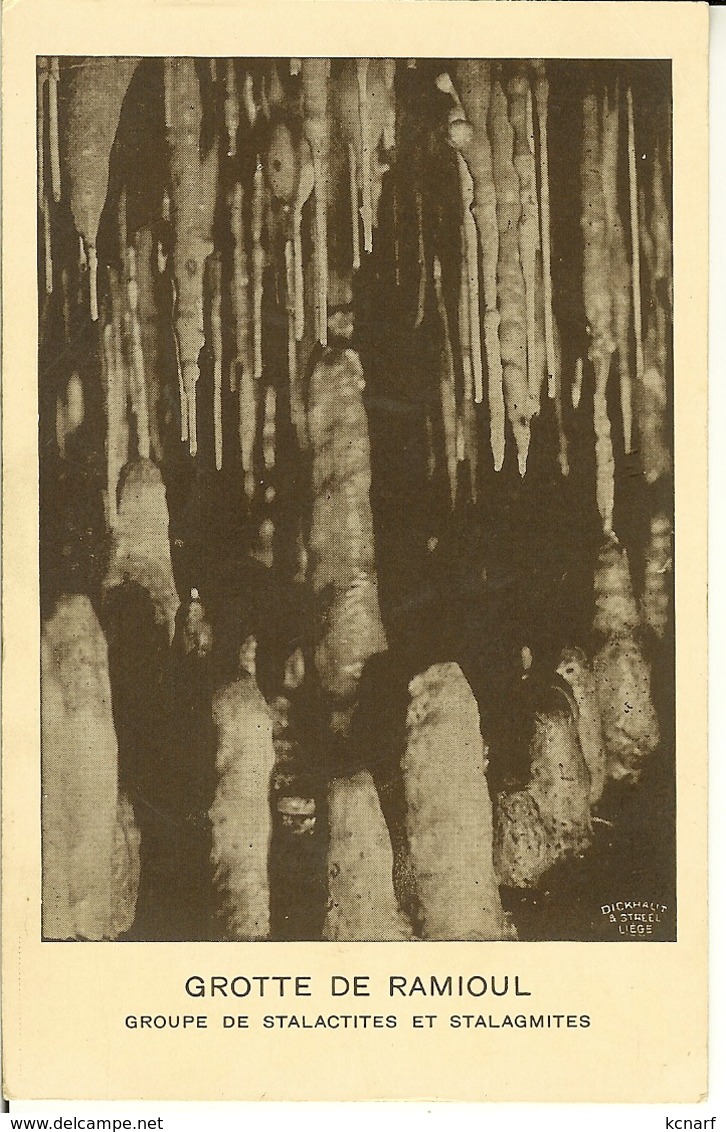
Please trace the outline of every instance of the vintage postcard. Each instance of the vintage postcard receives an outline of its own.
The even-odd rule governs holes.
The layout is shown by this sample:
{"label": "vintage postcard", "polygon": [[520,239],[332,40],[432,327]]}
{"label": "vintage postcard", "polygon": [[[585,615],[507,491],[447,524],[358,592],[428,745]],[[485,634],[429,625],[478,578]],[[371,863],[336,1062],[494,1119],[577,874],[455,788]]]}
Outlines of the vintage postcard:
{"label": "vintage postcard", "polygon": [[696,1101],[707,1093],[706,678],[707,9],[703,4],[293,2],[216,4],[18,0],[4,11],[3,352],[3,1022],[5,1090],[10,1099]]}

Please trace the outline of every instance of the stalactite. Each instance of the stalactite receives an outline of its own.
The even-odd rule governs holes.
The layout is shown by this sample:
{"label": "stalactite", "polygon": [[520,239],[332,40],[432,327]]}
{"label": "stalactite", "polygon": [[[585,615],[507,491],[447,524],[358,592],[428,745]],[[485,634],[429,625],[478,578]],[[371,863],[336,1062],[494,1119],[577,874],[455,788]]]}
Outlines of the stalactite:
{"label": "stalactite", "polygon": [[619,87],[616,87],[614,102],[610,103],[609,96],[606,91],[603,123],[604,148],[606,140],[610,151],[610,160],[606,162],[604,149],[603,160],[603,183],[607,216],[610,257],[614,342],[617,352],[624,449],[627,455],[632,449],[632,379],[630,361],[630,341],[632,317],[631,288],[631,271],[627,256],[624,231],[618,204],[618,161],[620,108]]}
{"label": "stalactite", "polygon": [[165,72],[170,119],[167,128],[171,177],[171,205],[175,233],[174,268],[176,299],[174,319],[186,405],[190,455],[197,453],[196,390],[199,373],[199,354],[204,343],[204,300],[203,285],[206,260],[213,248],[212,231],[217,191],[218,151],[215,144],[203,159],[200,153],[200,134],[202,118],[201,94],[193,58],[173,59]]}
{"label": "stalactite", "polygon": [[128,379],[123,357],[122,340],[122,298],[117,272],[109,268],[109,290],[110,300],[109,321],[103,328],[102,356],[106,404],[107,510],[110,529],[115,527],[117,512],[117,490],[120,473],[128,458],[129,443],[127,417],[127,401]]}
{"label": "stalactite", "polygon": [[161,398],[161,382],[159,370],[159,312],[156,300],[152,263],[154,238],[150,227],[143,227],[134,236],[138,315],[145,370],[148,410],[148,422],[151,457],[158,462],[162,461],[164,454],[159,421],[159,406]]}
{"label": "stalactite", "polygon": [[[48,120],[49,136],[49,147],[51,170],[51,185],[53,200],[58,204],[61,199],[61,173],[58,114],[58,88],[60,80],[59,60],[57,56],[51,56],[48,77],[48,92],[49,114]],[[68,131],[72,146],[76,141],[80,144],[87,144],[88,140],[79,132],[73,139],[73,132],[72,119],[69,113],[68,126]],[[75,153],[69,165],[75,157]]]}
{"label": "stalactite", "polygon": [[672,291],[673,284],[672,275],[672,224],[665,192],[663,166],[661,158],[660,148],[656,147],[653,159],[652,192],[653,196],[652,207],[652,226],[655,251],[655,283],[661,285],[662,292],[668,299],[669,315],[672,315],[673,296]]}
{"label": "stalactite", "polygon": [[222,262],[220,254],[210,257],[210,332],[213,361],[213,403],[215,466],[217,470],[221,470],[223,458],[222,399],[223,365],[222,308]]}
{"label": "stalactite", "polygon": [[372,161],[370,127],[370,113],[367,84],[369,63],[368,59],[361,59],[356,61],[361,145],[362,215],[364,238],[364,250],[370,254],[373,244],[373,211],[372,188]]}
{"label": "stalactite", "polygon": [[231,295],[234,326],[235,354],[230,366],[230,390],[235,391],[238,386],[239,408],[239,438],[241,458],[246,493],[250,498],[254,492],[253,453],[256,430],[256,405],[251,326],[248,270],[244,220],[244,193],[242,185],[238,180],[231,191],[229,203],[233,253],[233,273]]}
{"label": "stalactite", "polygon": [[417,309],[414,328],[418,328],[422,325],[426,311],[427,279],[427,263],[424,239],[423,205],[421,191],[417,188],[415,193],[416,207],[416,222],[419,280],[418,284]]}
{"label": "stalactite", "polygon": [[536,60],[534,64],[535,76],[534,90],[540,140],[541,224],[541,240],[543,264],[545,328],[548,382],[548,396],[553,400],[557,394],[557,384],[552,293],[551,247],[550,194],[548,132],[549,84],[544,60]]}
{"label": "stalactite", "polygon": [[132,402],[136,425],[138,455],[143,458],[150,458],[150,436],[147,388],[139,313],[138,285],[135,247],[127,247],[126,253],[128,339],[129,343]]}
{"label": "stalactite", "polygon": [[274,468],[276,459],[276,413],[277,399],[274,387],[268,386],[265,393],[263,430],[262,435],[263,460],[267,472]]}
{"label": "stalactite", "polygon": [[631,239],[633,324],[635,340],[635,383],[636,399],[642,389],[644,377],[644,363],[640,258],[640,226],[638,212],[638,186],[635,141],[634,112],[632,89],[628,87],[626,96],[627,108],[628,140],[629,202],[630,234]]}
{"label": "stalactite", "polygon": [[395,144],[396,116],[395,91],[395,62],[391,60],[360,59],[343,61],[331,85],[331,110],[333,123],[348,148],[354,271],[360,266],[360,254],[358,225],[362,222],[364,251],[370,254],[373,249],[374,231],[378,222],[378,208],[382,187],[382,178],[388,167],[379,157],[380,149],[388,153]]}
{"label": "stalactite", "polygon": [[243,83],[242,96],[242,104],[245,110],[249,126],[254,128],[257,118],[258,109],[254,94],[254,82],[253,77],[248,70],[245,74]]}
{"label": "stalactite", "polygon": [[37,197],[38,209],[42,212],[46,206],[45,164],[46,124],[45,106],[46,94],[48,83],[48,57],[39,55],[37,62],[36,81],[36,127]]}
{"label": "stalactite", "polygon": [[518,227],[520,259],[524,278],[526,306],[527,380],[532,414],[538,414],[540,403],[540,385],[535,366],[535,267],[539,241],[539,220],[536,187],[535,156],[530,146],[528,115],[528,100],[531,96],[526,76],[518,69],[511,77],[508,85],[509,95],[509,114],[514,136],[513,162],[519,179],[521,210]]}
{"label": "stalactite", "polygon": [[117,130],[123,102],[139,62],[137,58],[99,57],[85,57],[82,65],[72,68],[68,77],[66,139],[66,160],[70,206],[76,228],[83,240],[88,260],[91,319],[98,320],[97,279],[98,260],[96,244],[100,218],[105,203],[108,186],[110,156]]}
{"label": "stalactite", "polygon": [[[468,344],[468,350],[462,347],[463,379],[461,405],[457,420],[457,461],[468,462],[471,499],[476,503],[478,496],[478,442],[475,403],[475,378],[476,366],[473,356],[473,340],[480,332],[478,317],[474,328],[472,324],[471,278],[467,261],[467,236],[462,225],[461,236],[459,311],[460,342]],[[476,235],[474,231],[474,250],[476,255]],[[478,288],[476,299],[478,315]],[[479,352],[479,363],[481,363],[481,352]]]}
{"label": "stalactite", "polygon": [[524,279],[520,257],[518,236],[521,207],[519,180],[514,164],[514,137],[507,113],[507,101],[500,82],[493,83],[490,105],[490,124],[499,242],[497,276],[500,316],[500,336],[505,402],[517,449],[519,472],[524,478],[530,441],[530,405],[527,381],[526,303]]}
{"label": "stalactite", "polygon": [[666,440],[665,427],[667,400],[665,365],[665,312],[657,303],[655,313],[650,315],[644,342],[642,379],[636,393],[635,401],[638,429],[640,462],[646,482],[652,484],[670,473],[672,465],[670,451]]}
{"label": "stalactite", "polygon": [[353,271],[359,271],[361,263],[359,220],[358,199],[358,178],[355,147],[351,141],[348,145],[349,179],[349,184],[351,203],[352,256]]}
{"label": "stalactite", "polygon": [[671,471],[671,453],[666,435],[668,344],[668,326],[672,299],[670,226],[664,196],[659,155],[657,150],[653,160],[652,200],[650,211],[645,206],[645,191],[641,189],[639,207],[640,247],[648,269],[649,297],[646,331],[643,347],[643,366],[642,381],[635,387],[640,460],[645,479],[651,485]]}
{"label": "stalactite", "polygon": [[53,270],[52,247],[52,233],[50,211],[49,203],[46,201],[43,211],[44,252],[45,266],[45,291],[47,296],[53,293]]}
{"label": "stalactite", "polygon": [[457,494],[458,475],[457,468],[457,413],[454,360],[448,322],[448,317],[442,288],[441,267],[438,257],[434,256],[433,275],[441,333],[440,360],[440,377],[439,381],[446,464],[448,477],[451,505],[455,506]]}
{"label": "stalactite", "polygon": [[265,254],[262,242],[265,212],[265,192],[262,165],[258,162],[254,177],[251,211],[252,257],[252,309],[253,325],[252,330],[253,352],[253,384],[255,403],[258,397],[263,368],[262,329],[263,277],[264,272]]}
{"label": "stalactite", "polygon": [[505,410],[501,351],[499,339],[500,318],[497,303],[497,269],[499,242],[491,147],[488,130],[488,120],[490,93],[490,63],[482,61],[462,61],[455,66],[457,88],[466,117],[472,128],[471,139],[466,139],[461,151],[472,177],[474,201],[471,207],[477,227],[481,257],[484,298],[484,335],[488,372],[488,395],[490,419],[490,440],[495,470],[500,471],[503,465],[505,442]]}
{"label": "stalactite", "polygon": [[64,338],[66,344],[70,343],[71,337],[71,287],[68,268],[64,266],[60,271]]}
{"label": "stalactite", "polygon": [[291,421],[293,425],[300,450],[304,451],[308,446],[307,424],[303,397],[298,369],[297,344],[295,330],[295,296],[296,292],[294,255],[292,239],[287,239],[285,246],[287,315],[287,341],[288,379]]}
{"label": "stalactite", "polygon": [[301,145],[301,166],[292,215],[292,239],[294,282],[294,303],[295,341],[302,341],[305,327],[305,307],[302,238],[302,210],[312,194],[315,182],[314,165],[309,143],[305,140]]}
{"label": "stalactite", "polygon": [[606,220],[606,200],[603,184],[605,166],[612,164],[612,131],[601,138],[598,99],[594,93],[588,93],[585,98],[583,112],[582,188],[583,274],[583,292],[585,312],[589,324],[591,339],[589,354],[595,373],[594,406],[595,450],[597,475],[596,492],[597,504],[605,534],[612,532],[614,498],[614,462],[610,424],[607,408],[607,389],[613,348],[611,271]]}
{"label": "stalactite", "polygon": [[580,404],[582,392],[583,378],[583,358],[579,356],[576,360],[574,376],[571,391],[571,398],[573,409],[577,410]]}
{"label": "stalactite", "polygon": [[330,60],[309,58],[302,61],[302,75],[305,135],[310,145],[314,171],[315,214],[314,243],[316,290],[316,335],[322,346],[327,345],[327,297],[328,275],[327,248],[327,222],[329,179],[329,157],[330,135],[328,112],[328,89],[330,70]]}
{"label": "stalactite", "polygon": [[225,76],[225,92],[224,103],[225,123],[227,134],[227,155],[234,158],[237,153],[237,138],[239,126],[239,109],[234,58],[226,59]]}

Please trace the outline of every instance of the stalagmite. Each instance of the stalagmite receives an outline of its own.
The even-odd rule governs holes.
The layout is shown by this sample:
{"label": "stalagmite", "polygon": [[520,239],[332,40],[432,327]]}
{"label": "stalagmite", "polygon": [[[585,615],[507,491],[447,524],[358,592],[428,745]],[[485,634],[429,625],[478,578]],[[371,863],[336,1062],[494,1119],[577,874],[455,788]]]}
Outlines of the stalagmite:
{"label": "stalagmite", "polygon": [[612,130],[603,136],[601,147],[598,101],[595,94],[589,92],[585,98],[583,112],[582,184],[583,290],[585,313],[589,324],[591,339],[589,354],[595,373],[594,416],[596,471],[596,500],[605,534],[612,532],[614,500],[614,462],[610,424],[607,408],[607,389],[613,348],[611,275],[606,218],[606,198],[603,190],[604,172],[616,156],[612,151]]}
{"label": "stalagmite", "polygon": [[490,440],[495,470],[499,471],[503,467],[505,440],[505,412],[501,350],[499,338],[500,319],[497,303],[497,269],[499,241],[491,148],[487,124],[490,94],[490,63],[485,61],[461,61],[454,66],[457,88],[466,117],[472,128],[472,134],[461,150],[472,178],[474,198],[472,209],[478,233],[481,258],[484,300],[484,334],[488,373],[488,396],[490,419]]}
{"label": "stalagmite", "polygon": [[123,58],[95,56],[84,58],[82,64],[70,69],[68,75],[66,109],[66,162],[70,205],[76,229],[83,239],[88,259],[91,319],[98,320],[97,279],[97,254],[96,243],[100,218],[105,203],[108,186],[110,156],[115,138],[123,102],[140,59],[136,57]]}
{"label": "stalagmite", "polygon": [[443,294],[441,278],[441,266],[438,257],[434,257],[433,274],[442,339],[439,352],[440,358],[440,378],[439,382],[441,403],[445,453],[451,503],[453,508],[456,502],[458,477],[457,464],[457,412],[453,350],[449,330],[447,313]]}
{"label": "stalagmite", "polygon": [[386,642],[379,609],[370,492],[370,450],[366,414],[362,398],[365,377],[355,351],[328,349],[316,366],[311,377],[308,420],[312,452],[312,482],[314,497],[310,539],[310,575],[317,605],[315,662],[321,684],[334,706],[334,725],[345,729],[364,664],[373,655],[385,650]]}
{"label": "stalagmite", "polygon": [[389,834],[381,809],[376,789],[369,772],[362,771],[351,778],[335,778],[330,785],[328,801],[329,842],[327,867],[329,891],[328,907],[323,932],[325,940],[374,942],[410,940],[412,935],[411,928],[397,903],[393,885],[393,856]]}
{"label": "stalagmite", "polygon": [[[43,625],[41,645],[42,896],[42,928],[45,938],[99,940],[114,938],[133,922],[138,884],[138,836],[129,807],[118,809],[117,786],[118,748],[112,713],[106,642],[88,597],[77,594],[61,597],[51,617]],[[128,851],[120,853],[119,841],[125,836]]]}
{"label": "stalagmite", "polygon": [[324,346],[327,342],[327,298],[328,276],[327,247],[327,215],[328,211],[330,130],[328,114],[328,90],[330,63],[329,59],[307,58],[302,61],[302,76],[305,135],[310,146],[314,170],[315,200],[315,235],[314,244],[316,287],[316,332],[319,342]]}
{"label": "stalagmite", "polygon": [[636,636],[640,620],[632,588],[627,553],[612,541],[603,547],[595,579],[595,596],[596,608],[593,628],[597,634],[605,637],[605,642],[594,657],[593,669],[597,690],[607,757],[607,768],[609,777],[637,782],[640,776],[642,759],[656,750],[660,741],[659,726],[651,695],[650,669]]}
{"label": "stalagmite", "polygon": [[112,899],[109,938],[114,939],[130,929],[134,923],[141,872],[140,852],[141,848],[141,835],[135,820],[133,807],[125,794],[120,792],[117,805],[115,834],[111,868],[112,876]]}
{"label": "stalagmite", "polygon": [[169,641],[173,640],[176,615],[179,603],[172,570],[168,531],[169,521],[165,489],[160,470],[149,460],[140,458],[126,466],[122,479],[118,519],[114,530],[110,562],[103,584],[104,594],[128,581],[134,582],[148,591],[153,603],[156,623],[167,627]]}
{"label": "stalagmite", "polygon": [[656,750],[660,740],[659,725],[652,699],[649,666],[638,643],[632,636],[610,638],[594,657],[594,673],[597,686],[605,742],[608,758],[608,773],[614,780],[625,778],[631,782],[637,782],[640,776],[642,760]]}
{"label": "stalagmite", "polygon": [[210,327],[211,347],[213,358],[213,381],[214,385],[213,400],[215,467],[221,471],[223,458],[222,396],[223,350],[222,325],[222,262],[220,254],[210,258]]}
{"label": "stalagmite", "polygon": [[239,679],[216,692],[213,700],[212,711],[217,734],[216,766],[219,777],[215,798],[209,813],[212,826],[212,862],[214,869],[214,883],[219,902],[218,912],[224,937],[229,940],[263,940],[269,937],[269,890],[268,859],[272,830],[269,794],[275,755],[272,738],[272,717],[252,675],[244,671]]}
{"label": "stalagmite", "polygon": [[530,749],[531,779],[526,789],[510,794],[500,794],[497,801],[495,852],[495,865],[500,883],[517,888],[536,886],[542,876],[557,860],[582,852],[590,842],[590,801],[591,779],[581,750],[571,703],[563,696],[561,705],[537,713]]}
{"label": "stalagmite", "polygon": [[580,647],[564,648],[556,671],[571,687],[577,706],[577,732],[581,750],[590,776],[590,803],[594,806],[600,799],[604,788],[606,763],[605,752],[597,690],[591,666],[585,653]]}
{"label": "stalagmite", "polygon": [[505,923],[492,861],[492,810],[486,776],[487,757],[481,734],[477,701],[457,664],[436,664],[413,679],[408,687],[411,697],[407,718],[407,742],[402,764],[407,809],[406,830],[417,897],[421,938],[432,940],[497,940],[505,937]]}
{"label": "stalagmite", "polygon": [[594,581],[595,612],[593,622],[594,633],[605,636],[630,634],[639,627],[640,619],[632,585],[628,555],[615,539],[611,538],[604,543],[600,550]]}
{"label": "stalagmite", "polygon": [[83,423],[85,415],[85,400],[82,383],[78,373],[74,372],[68,380],[64,396],[58,396],[56,403],[56,437],[61,458],[65,457],[67,438],[77,431]]}
{"label": "stalagmite", "polygon": [[212,233],[216,200],[218,172],[218,150],[215,144],[202,160],[200,150],[200,134],[202,122],[202,99],[194,59],[176,58],[168,61],[165,70],[165,86],[170,117],[167,123],[171,180],[171,204],[175,235],[174,270],[176,293],[174,320],[188,422],[189,451],[193,457],[197,453],[196,390],[199,373],[199,354],[204,344],[204,286],[205,263],[213,248]]}
{"label": "stalagmite", "polygon": [[672,575],[673,566],[672,557],[672,526],[669,518],[662,512],[655,515],[650,522],[650,537],[646,548],[644,586],[641,604],[642,620],[659,639],[663,639],[667,628],[670,614]]}
{"label": "stalagmite", "polygon": [[520,476],[525,476],[530,440],[530,405],[527,381],[526,300],[518,237],[521,208],[519,179],[513,161],[514,137],[507,113],[507,99],[498,80],[493,84],[490,107],[490,130],[499,232],[499,251],[497,271],[499,306],[501,316],[500,336],[505,402],[517,449]]}

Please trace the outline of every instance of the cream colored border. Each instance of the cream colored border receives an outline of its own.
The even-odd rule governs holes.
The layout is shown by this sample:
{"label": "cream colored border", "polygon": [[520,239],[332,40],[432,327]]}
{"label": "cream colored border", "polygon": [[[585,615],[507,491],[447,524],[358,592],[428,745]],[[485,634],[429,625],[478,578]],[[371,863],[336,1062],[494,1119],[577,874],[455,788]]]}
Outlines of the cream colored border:
{"label": "cream colored border", "polygon": [[[3,1019],[5,1090],[14,1098],[257,1099],[432,1098],[527,1101],[682,1101],[699,1099],[706,1086],[706,570],[707,6],[693,3],[524,3],[301,0],[249,3],[172,0],[19,0],[5,7],[3,45],[3,304],[4,668],[3,729]],[[359,945],[291,944],[64,945],[39,943],[39,665],[36,359],[35,54],[124,54],[643,57],[672,57],[674,98],[676,431],[678,856],[678,944],[444,944]],[[447,1028],[412,1031],[411,1014],[456,1012],[455,1002],[401,1000],[398,1031],[223,1032],[212,1025],[226,1010],[260,1017],[268,1002],[233,1007],[186,998],[182,987],[188,974],[311,974],[320,990],[313,999],[268,1004],[270,1013],[339,1010],[323,990],[331,974],[368,974],[375,989],[392,973],[517,974],[533,996],[522,1001],[535,1012],[588,1013],[593,1021],[589,1030],[456,1032]],[[126,1013],[208,1013],[211,1027],[207,1032],[132,1032],[122,1026]],[[379,995],[347,1005],[350,1012],[391,1013],[391,1001]],[[518,1003],[492,999],[493,1013]]]}

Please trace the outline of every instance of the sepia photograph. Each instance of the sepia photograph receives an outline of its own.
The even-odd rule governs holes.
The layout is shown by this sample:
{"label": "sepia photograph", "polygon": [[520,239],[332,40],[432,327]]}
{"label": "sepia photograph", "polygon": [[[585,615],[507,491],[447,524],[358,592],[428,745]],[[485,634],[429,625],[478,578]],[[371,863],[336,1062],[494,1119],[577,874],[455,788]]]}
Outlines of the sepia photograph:
{"label": "sepia photograph", "polygon": [[670,59],[234,57],[37,56],[38,356],[42,933],[44,941],[495,941],[674,942],[677,938],[675,683],[674,617],[672,72]]}

